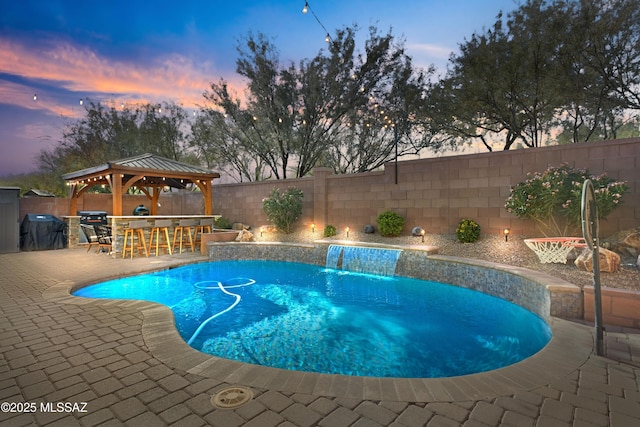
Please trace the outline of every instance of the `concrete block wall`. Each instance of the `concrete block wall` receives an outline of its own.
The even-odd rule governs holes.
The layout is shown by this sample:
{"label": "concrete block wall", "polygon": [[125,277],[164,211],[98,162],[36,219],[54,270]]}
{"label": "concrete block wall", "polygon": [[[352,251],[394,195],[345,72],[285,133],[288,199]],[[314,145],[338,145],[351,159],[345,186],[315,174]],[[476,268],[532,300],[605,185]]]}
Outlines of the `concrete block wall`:
{"label": "concrete block wall", "polygon": [[[640,138],[607,141],[413,160],[398,162],[398,184],[395,183],[395,162],[386,163],[383,171],[333,176],[328,168],[316,168],[312,177],[286,180],[213,185],[213,212],[224,216],[233,222],[241,222],[256,227],[269,223],[262,209],[262,201],[275,188],[297,187],[304,193],[302,218],[297,223],[297,227],[309,227],[313,222],[320,231],[329,223],[341,229],[348,226],[353,230],[360,230],[367,224],[375,225],[377,216],[383,211],[392,210],[405,217],[405,235],[415,226],[422,226],[428,233],[453,234],[461,218],[472,218],[481,225],[483,234],[501,234],[504,227],[509,227],[513,235],[535,237],[542,235],[532,222],[519,219],[505,210],[504,205],[511,187],[524,180],[528,172],[543,172],[549,166],[558,166],[565,163],[577,168],[585,168],[595,174],[606,173],[614,178],[627,181],[630,189],[622,206],[612,213],[607,220],[600,223],[600,237],[606,237],[620,230],[633,228],[640,225]],[[159,215],[197,215],[205,212],[201,193],[181,192],[170,192],[160,195]],[[76,214],[69,212],[69,200],[60,198],[22,198],[20,202],[20,219],[27,213],[47,213],[60,217]],[[78,210],[111,210],[111,194],[85,194],[78,201]],[[126,195],[123,201],[123,212],[129,213],[140,203],[148,206],[149,200],[144,196]]]}
{"label": "concrete block wall", "polygon": [[327,223],[342,228],[360,229],[366,224],[375,225],[377,215],[386,210],[392,210],[406,218],[404,233],[409,233],[413,226],[422,226],[429,233],[453,234],[460,219],[471,218],[480,224],[484,233],[501,234],[504,227],[509,227],[514,235],[533,237],[542,235],[532,222],[519,219],[505,210],[504,205],[511,187],[524,180],[528,172],[542,172],[550,166],[560,166],[563,162],[577,168],[585,168],[594,174],[608,173],[611,177],[627,181],[630,188],[622,206],[600,224],[601,238],[620,230],[640,226],[640,138],[622,140],[594,142],[567,145],[403,161],[398,162],[398,184],[395,183],[395,162],[386,163],[383,171],[345,175],[330,175],[326,168],[314,169],[314,177],[310,178],[254,183],[213,185],[214,211],[232,220],[256,226],[266,224],[267,220],[262,211],[262,198],[266,197],[274,187],[284,188],[292,186],[302,189],[305,195],[303,217],[297,225],[307,227],[313,222],[320,231]]}
{"label": "concrete block wall", "polygon": [[[198,192],[180,191],[161,193],[159,201],[158,215],[204,215],[204,202],[202,194]],[[74,216],[77,212],[70,212],[70,198],[38,197],[20,198],[20,220],[28,213],[50,214],[60,218],[66,216]],[[77,211],[106,211],[110,216],[112,213],[112,194],[85,193],[78,200]],[[123,195],[123,213],[128,216],[140,203],[150,209],[150,200],[144,195]]]}
{"label": "concrete block wall", "polygon": [[262,209],[264,199],[276,188],[283,192],[288,188],[297,188],[303,191],[303,211],[302,216],[296,224],[300,226],[310,226],[313,220],[315,202],[314,195],[314,178],[303,178],[302,179],[278,180],[233,184],[213,185],[213,214],[220,214],[233,222],[241,222],[256,227],[269,224],[267,218]]}

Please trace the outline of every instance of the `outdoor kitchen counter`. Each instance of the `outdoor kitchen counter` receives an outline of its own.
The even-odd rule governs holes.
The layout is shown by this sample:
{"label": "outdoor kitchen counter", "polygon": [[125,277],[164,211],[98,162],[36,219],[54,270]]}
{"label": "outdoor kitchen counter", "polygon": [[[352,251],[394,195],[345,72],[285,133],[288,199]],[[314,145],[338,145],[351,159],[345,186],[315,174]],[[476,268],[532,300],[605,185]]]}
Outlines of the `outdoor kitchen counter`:
{"label": "outdoor kitchen counter", "polygon": [[[178,224],[180,220],[187,219],[196,220],[196,224],[199,224],[200,220],[220,217],[220,215],[148,215],[136,216],[132,215],[124,216],[113,216],[107,215],[107,221],[112,230],[112,237],[113,243],[112,252],[112,256],[121,256],[122,252],[125,229],[128,227],[130,221],[146,220],[148,224],[145,234],[148,242],[149,232],[156,220],[172,220],[172,229]],[[80,216],[65,216],[64,219],[69,226],[68,231],[68,248],[85,247],[86,241],[80,229]],[[171,229],[171,236],[174,236]]]}

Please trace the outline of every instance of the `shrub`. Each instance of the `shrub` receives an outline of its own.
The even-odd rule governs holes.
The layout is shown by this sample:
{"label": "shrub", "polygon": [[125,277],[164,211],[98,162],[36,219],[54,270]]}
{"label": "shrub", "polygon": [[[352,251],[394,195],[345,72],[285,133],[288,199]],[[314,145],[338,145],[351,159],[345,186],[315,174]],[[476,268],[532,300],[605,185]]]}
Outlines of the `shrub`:
{"label": "shrub", "polygon": [[475,242],[479,239],[480,235],[480,226],[474,220],[470,219],[464,219],[460,221],[456,230],[456,235],[458,240],[463,243],[471,243]]}
{"label": "shrub", "polygon": [[273,223],[276,228],[281,231],[288,234],[292,232],[292,225],[302,215],[302,206],[303,192],[296,188],[288,188],[283,194],[276,187],[267,198],[263,199],[263,210],[267,216],[268,220]]}
{"label": "shrub", "polygon": [[226,218],[221,216],[222,217],[215,218],[214,223],[214,227],[220,229],[230,229],[232,228],[232,224],[230,220]]}
{"label": "shrub", "polygon": [[335,226],[331,225],[327,225],[324,229],[323,235],[325,236],[323,237],[331,237],[336,235],[337,233],[337,229]]}
{"label": "shrub", "polygon": [[563,236],[576,233],[581,229],[581,208],[582,188],[585,180],[590,179],[593,184],[599,219],[605,219],[621,202],[622,197],[628,189],[626,182],[615,181],[604,174],[596,176],[590,175],[586,169],[578,170],[564,164],[559,167],[550,167],[543,173],[528,174],[527,179],[513,187],[505,205],[507,211],[519,217],[533,220],[540,231],[545,235],[549,232],[556,236]]}
{"label": "shrub", "polygon": [[404,223],[404,218],[398,214],[391,211],[387,211],[380,214],[377,218],[377,222],[380,233],[382,236],[389,237],[399,236],[402,230]]}

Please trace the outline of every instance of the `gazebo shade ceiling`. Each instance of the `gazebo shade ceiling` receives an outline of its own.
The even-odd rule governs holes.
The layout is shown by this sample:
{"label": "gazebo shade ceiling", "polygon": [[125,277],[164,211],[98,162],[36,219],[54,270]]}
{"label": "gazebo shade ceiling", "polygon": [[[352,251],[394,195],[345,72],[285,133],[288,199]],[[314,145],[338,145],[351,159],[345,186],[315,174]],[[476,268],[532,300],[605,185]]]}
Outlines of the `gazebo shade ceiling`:
{"label": "gazebo shade ceiling", "polygon": [[[109,186],[113,194],[113,215],[122,215],[122,195],[129,188],[134,187],[141,188],[153,202],[157,202],[160,189],[165,187],[184,188],[190,183],[195,184],[203,193],[205,200],[205,214],[211,214],[211,183],[213,179],[221,177],[218,173],[202,168],[147,153],[142,155],[109,162],[101,165],[73,172],[63,175],[63,179],[69,182],[72,188],[71,203],[71,211],[74,212],[77,205],[77,199],[87,189],[97,185]],[[156,204],[152,204],[152,214],[154,214]],[[153,194],[148,192],[146,188],[153,188]]]}
{"label": "gazebo shade ceiling", "polygon": [[147,186],[157,185],[184,188],[186,182],[194,182],[198,180],[210,180],[221,177],[218,173],[210,171],[206,169],[147,153],[142,155],[109,162],[101,165],[69,173],[62,176],[66,181],[102,184],[108,184],[108,177],[119,173],[125,182],[136,176],[142,176],[140,185]]}

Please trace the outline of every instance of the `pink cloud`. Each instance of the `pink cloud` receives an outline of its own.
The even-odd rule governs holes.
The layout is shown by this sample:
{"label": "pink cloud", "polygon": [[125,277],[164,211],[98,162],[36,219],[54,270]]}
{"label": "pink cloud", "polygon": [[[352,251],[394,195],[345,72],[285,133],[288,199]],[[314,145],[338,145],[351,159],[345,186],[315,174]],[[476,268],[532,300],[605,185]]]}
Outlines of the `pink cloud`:
{"label": "pink cloud", "polygon": [[[55,41],[34,49],[15,41],[0,38],[0,72],[21,76],[27,79],[35,79],[44,80],[70,91],[95,93],[103,94],[102,99],[110,99],[119,103],[138,102],[143,99],[150,102],[175,101],[187,108],[194,108],[204,103],[203,92],[209,88],[211,82],[217,81],[223,76],[238,93],[243,93],[241,80],[237,76],[225,77],[216,72],[214,64],[207,62],[197,63],[192,59],[176,53],[157,58],[152,64],[142,65],[130,62],[112,60],[101,56],[85,46],[78,46],[62,41]],[[54,102],[45,104],[46,96],[39,94],[38,105],[34,105],[31,90],[27,87],[5,82],[0,84],[0,91],[3,95],[3,102],[31,109],[46,109],[55,114],[74,116],[74,112],[68,108],[62,108]]]}

